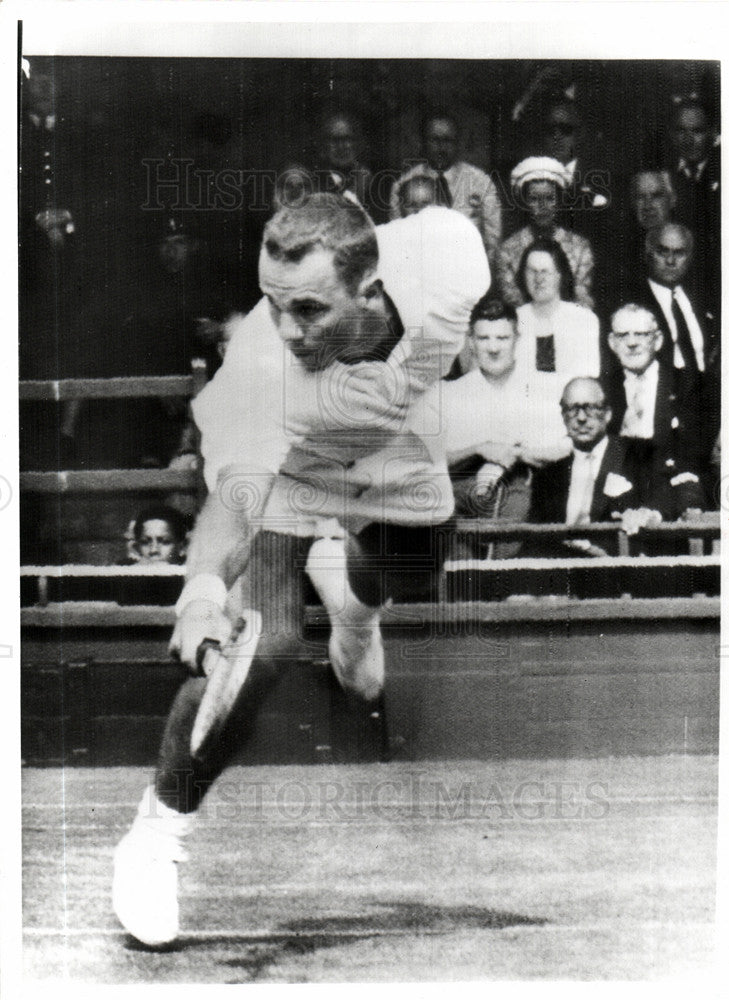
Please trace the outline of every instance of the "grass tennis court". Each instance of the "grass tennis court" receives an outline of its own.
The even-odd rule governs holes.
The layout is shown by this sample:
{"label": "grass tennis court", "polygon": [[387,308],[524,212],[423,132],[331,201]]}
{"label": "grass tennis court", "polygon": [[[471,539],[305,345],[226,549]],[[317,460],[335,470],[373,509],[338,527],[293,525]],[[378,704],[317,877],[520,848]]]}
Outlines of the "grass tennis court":
{"label": "grass tennis court", "polygon": [[181,939],[175,951],[156,953],[137,948],[117,924],[109,903],[113,848],[129,824],[150,772],[142,768],[26,769],[23,773],[25,974],[27,981],[58,979],[101,983],[267,983],[529,979],[652,979],[712,975],[714,938],[717,758],[713,756],[672,755],[655,757],[363,765],[231,768],[213,789],[190,843],[190,861],[181,868]]}

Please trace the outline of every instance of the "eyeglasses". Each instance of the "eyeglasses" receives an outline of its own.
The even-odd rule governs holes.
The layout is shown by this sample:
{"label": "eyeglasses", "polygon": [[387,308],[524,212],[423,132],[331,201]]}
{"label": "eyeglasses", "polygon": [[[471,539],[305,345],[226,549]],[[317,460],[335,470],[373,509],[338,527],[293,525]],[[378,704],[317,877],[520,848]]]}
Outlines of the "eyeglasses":
{"label": "eyeglasses", "polygon": [[653,252],[665,260],[670,260],[676,258],[685,258],[688,254],[688,248],[682,247],[677,248],[667,247],[659,244],[652,247]]}
{"label": "eyeglasses", "polygon": [[620,341],[624,341],[629,337],[633,336],[642,341],[647,341],[654,338],[656,334],[656,331],[648,330],[628,330],[617,332],[612,330],[612,336]]}
{"label": "eyeglasses", "polygon": [[605,412],[606,408],[605,404],[574,404],[561,407],[563,415],[570,418],[574,418],[578,416],[582,410],[588,418],[593,418],[601,416]]}

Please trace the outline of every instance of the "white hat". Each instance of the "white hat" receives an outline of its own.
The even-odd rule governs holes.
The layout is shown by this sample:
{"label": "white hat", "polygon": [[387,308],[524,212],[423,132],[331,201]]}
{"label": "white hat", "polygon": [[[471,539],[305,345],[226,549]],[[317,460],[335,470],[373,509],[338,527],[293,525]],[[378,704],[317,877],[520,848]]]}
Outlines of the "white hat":
{"label": "white hat", "polygon": [[563,190],[568,184],[568,175],[563,165],[555,158],[544,156],[533,156],[525,159],[515,166],[511,174],[511,185],[519,193],[525,184],[531,181],[552,181]]}
{"label": "white hat", "polygon": [[376,227],[379,256],[378,274],[387,293],[392,298],[405,329],[422,329],[425,342],[442,343],[467,332],[470,315],[474,305],[487,292],[490,282],[489,267],[481,237],[475,225],[460,213],[443,207],[429,206],[414,215]]}

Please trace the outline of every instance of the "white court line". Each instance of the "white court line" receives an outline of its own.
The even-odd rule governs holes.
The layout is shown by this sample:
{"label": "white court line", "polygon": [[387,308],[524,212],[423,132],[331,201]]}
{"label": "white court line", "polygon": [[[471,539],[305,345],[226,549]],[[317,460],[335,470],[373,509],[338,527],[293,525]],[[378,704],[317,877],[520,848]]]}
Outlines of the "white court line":
{"label": "white court line", "polygon": [[[606,802],[619,804],[654,804],[658,803],[673,804],[716,804],[718,800],[717,795],[697,796],[674,796],[646,796],[637,798],[630,796],[606,796]],[[101,803],[90,806],[84,802],[65,805],[43,802],[21,804],[23,809],[54,810],[68,812],[74,809],[104,810],[113,810],[136,809],[139,804],[138,800],[133,802],[115,803]],[[378,809],[412,808],[416,804],[403,800],[399,802],[383,802],[378,805]],[[552,805],[556,802],[554,798],[545,799],[524,799],[524,806]],[[433,808],[439,805],[443,808],[443,800],[429,800],[419,799],[416,807],[422,809]],[[251,806],[249,810],[258,812],[262,810],[274,813],[276,809],[275,803],[270,802],[257,806]],[[471,804],[498,805],[500,800],[470,798]],[[245,810],[245,802],[225,802],[220,803],[219,808],[238,808]],[[218,808],[218,804],[212,803],[207,807],[210,811]],[[348,804],[346,799],[340,803],[344,809]],[[330,805],[337,805],[339,800],[332,800]],[[200,816],[205,815],[202,809]],[[541,783],[548,784],[549,780]]]}
{"label": "white court line", "polygon": [[[317,938],[324,936],[345,939],[356,937],[397,937],[409,935],[434,936],[476,930],[491,931],[568,932],[583,931],[590,932],[616,929],[615,921],[608,921],[562,924],[547,922],[543,924],[528,923],[515,921],[500,927],[477,927],[470,923],[462,927],[450,926],[439,929],[421,927],[340,929],[294,930],[290,931],[242,928],[220,930],[182,929],[177,942],[183,943],[185,939],[204,940],[224,940],[235,937],[257,940],[283,940]],[[130,936],[124,929],[91,927],[64,930],[56,928],[26,928],[23,933],[30,937],[101,937],[124,938]],[[715,925],[708,921],[621,921],[618,930],[675,928],[680,929],[714,929]]]}

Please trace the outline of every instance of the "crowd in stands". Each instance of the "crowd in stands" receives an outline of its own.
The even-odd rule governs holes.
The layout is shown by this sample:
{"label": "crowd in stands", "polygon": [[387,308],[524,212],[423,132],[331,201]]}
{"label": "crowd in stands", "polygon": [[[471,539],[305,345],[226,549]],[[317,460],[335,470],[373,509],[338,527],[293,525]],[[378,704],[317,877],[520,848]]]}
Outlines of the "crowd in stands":
{"label": "crowd in stands", "polygon": [[[435,203],[462,213],[479,229],[491,267],[492,287],[473,312],[467,344],[443,386],[444,425],[458,514],[505,520],[579,524],[619,519],[630,535],[661,521],[692,517],[717,505],[720,410],[720,234],[719,139],[713,110],[693,93],[674,101],[670,114],[671,155],[664,162],[638,163],[622,184],[606,165],[582,162],[582,119],[579,106],[566,91],[546,102],[540,126],[521,160],[507,170],[487,172],[461,159],[457,108],[429,110],[422,119],[421,146],[389,188],[362,161],[362,128],[356,116],[341,109],[322,119],[317,157],[306,163],[297,151],[277,176],[270,210],[296,203],[316,189],[350,193],[380,222],[409,215]],[[192,355],[205,356],[212,375],[224,352],[227,318],[240,309],[221,280],[220,254],[196,223],[168,213],[134,256],[135,264],[110,293],[98,280],[69,321],[74,346],[59,368],[52,349],[29,348],[28,324],[42,322],[50,299],[41,286],[71,281],[68,258],[74,250],[74,215],[53,197],[53,93],[31,75],[27,85],[23,159],[30,171],[21,185],[21,324],[21,377],[185,373]],[[44,426],[30,413],[24,422],[22,447],[31,463],[60,461],[55,468],[136,465],[182,467],[191,448],[185,408],[137,401],[110,411],[90,403],[64,409],[53,455],[43,454]],[[130,559],[184,558],[184,531],[172,515],[154,509],[136,518],[127,551]],[[614,538],[603,543],[577,539],[559,543],[555,551],[592,555],[614,551]],[[458,543],[467,554],[484,554],[479,541]],[[514,555],[519,544],[498,543],[495,555]],[[89,350],[89,330],[104,351]]]}

